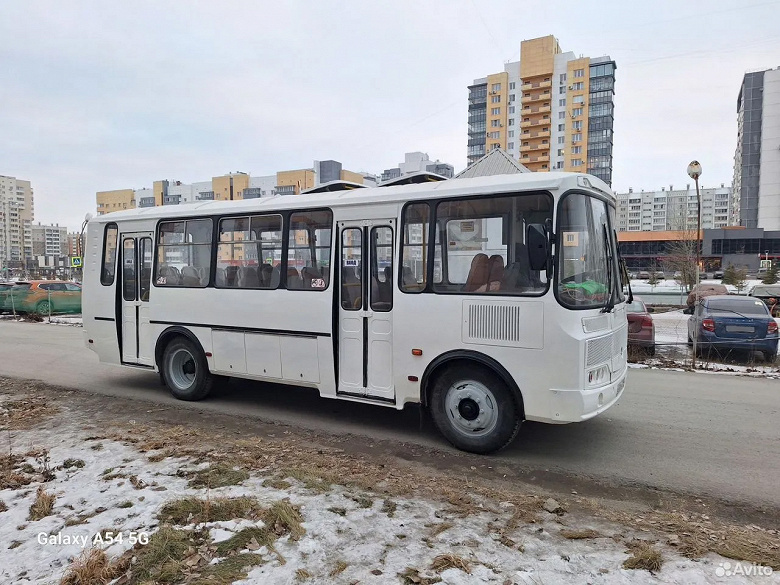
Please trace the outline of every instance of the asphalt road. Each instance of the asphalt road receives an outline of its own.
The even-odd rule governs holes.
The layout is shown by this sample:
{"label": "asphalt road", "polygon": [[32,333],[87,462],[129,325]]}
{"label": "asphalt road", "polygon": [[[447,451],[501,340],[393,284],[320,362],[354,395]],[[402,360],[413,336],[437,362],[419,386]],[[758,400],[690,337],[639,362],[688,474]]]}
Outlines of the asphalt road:
{"label": "asphalt road", "polygon": [[[500,454],[486,459],[494,466],[504,464],[526,469],[530,480],[537,474],[551,473],[600,485],[649,487],[681,493],[707,496],[732,503],[780,509],[780,380],[642,369],[631,369],[627,389],[620,403],[596,419],[583,423],[559,426],[525,422],[516,441]],[[195,404],[173,400],[154,373],[99,364],[96,355],[83,346],[81,327],[0,321],[0,375],[28,378],[108,396],[119,396],[200,411],[256,418],[328,433],[356,435],[357,442],[367,439],[397,441],[401,457],[404,442],[453,451],[428,422],[421,425],[419,408],[408,408],[400,412],[391,409],[319,398],[314,391],[241,381],[220,387],[209,399]]]}

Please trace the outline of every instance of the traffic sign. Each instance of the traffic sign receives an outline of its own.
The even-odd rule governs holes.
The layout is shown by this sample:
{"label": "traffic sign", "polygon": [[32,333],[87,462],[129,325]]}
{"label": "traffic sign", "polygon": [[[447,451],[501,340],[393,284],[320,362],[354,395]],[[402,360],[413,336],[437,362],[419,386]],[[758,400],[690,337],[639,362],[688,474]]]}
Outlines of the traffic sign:
{"label": "traffic sign", "polygon": [[76,268],[81,268],[82,266],[82,257],[78,256],[74,257],[71,257],[71,267]]}

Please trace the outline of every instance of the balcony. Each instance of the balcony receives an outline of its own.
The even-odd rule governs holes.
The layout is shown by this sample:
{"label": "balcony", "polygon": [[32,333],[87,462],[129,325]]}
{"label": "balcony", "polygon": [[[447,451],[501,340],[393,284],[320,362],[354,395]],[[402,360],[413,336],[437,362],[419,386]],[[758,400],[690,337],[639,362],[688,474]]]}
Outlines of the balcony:
{"label": "balcony", "polygon": [[524,115],[530,114],[547,113],[551,112],[551,106],[538,106],[536,107],[526,106],[521,110]]}
{"label": "balcony", "polygon": [[541,117],[533,118],[528,121],[520,121],[520,127],[524,129],[540,126],[549,126],[550,122],[549,116],[545,117]]}
{"label": "balcony", "polygon": [[521,157],[520,161],[525,164],[526,163],[542,163],[549,162],[550,158],[548,154],[544,154],[533,156],[524,153]]}
{"label": "balcony", "polygon": [[520,153],[531,152],[548,151],[551,145],[539,143],[537,144],[523,145],[520,148]]}
{"label": "balcony", "polygon": [[552,84],[551,81],[536,81],[532,82],[524,81],[521,86],[521,89],[526,90],[530,89],[545,88],[551,88]]}
{"label": "balcony", "polygon": [[550,91],[546,92],[535,94],[527,96],[522,96],[520,100],[522,104],[528,104],[540,101],[549,100],[551,97]]}
{"label": "balcony", "polygon": [[520,134],[521,138],[525,139],[532,138],[541,138],[550,137],[550,130],[543,130],[535,131],[525,130]]}

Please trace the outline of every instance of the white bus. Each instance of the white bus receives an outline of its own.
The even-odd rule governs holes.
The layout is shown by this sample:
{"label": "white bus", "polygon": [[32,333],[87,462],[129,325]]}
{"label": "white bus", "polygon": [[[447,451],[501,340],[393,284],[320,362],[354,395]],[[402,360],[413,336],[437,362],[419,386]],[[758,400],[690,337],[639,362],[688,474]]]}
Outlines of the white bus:
{"label": "white bus", "polygon": [[617,401],[625,386],[627,325],[614,219],[615,198],[606,184],[592,176],[570,173],[528,173],[400,186],[232,201],[215,201],[121,211],[94,218],[87,224],[88,248],[84,263],[83,304],[85,342],[104,362],[157,371],[175,397],[186,400],[204,399],[214,382],[234,377],[316,388],[321,396],[402,409],[408,403],[422,403],[443,435],[459,449],[486,454],[510,444],[523,420],[562,423],[584,421],[604,411]]}

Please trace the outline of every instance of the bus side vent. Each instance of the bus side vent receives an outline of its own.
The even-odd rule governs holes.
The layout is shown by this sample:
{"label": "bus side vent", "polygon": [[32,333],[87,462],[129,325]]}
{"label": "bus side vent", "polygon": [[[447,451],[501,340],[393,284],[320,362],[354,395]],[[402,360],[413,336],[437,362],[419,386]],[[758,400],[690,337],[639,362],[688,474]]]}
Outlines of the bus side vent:
{"label": "bus side vent", "polygon": [[519,302],[493,301],[464,301],[464,320],[462,334],[463,342],[540,349],[543,345],[543,303],[533,301]]}
{"label": "bus side vent", "polygon": [[605,362],[609,361],[612,357],[614,349],[613,342],[613,334],[588,340],[586,348],[586,366],[589,367]]}

